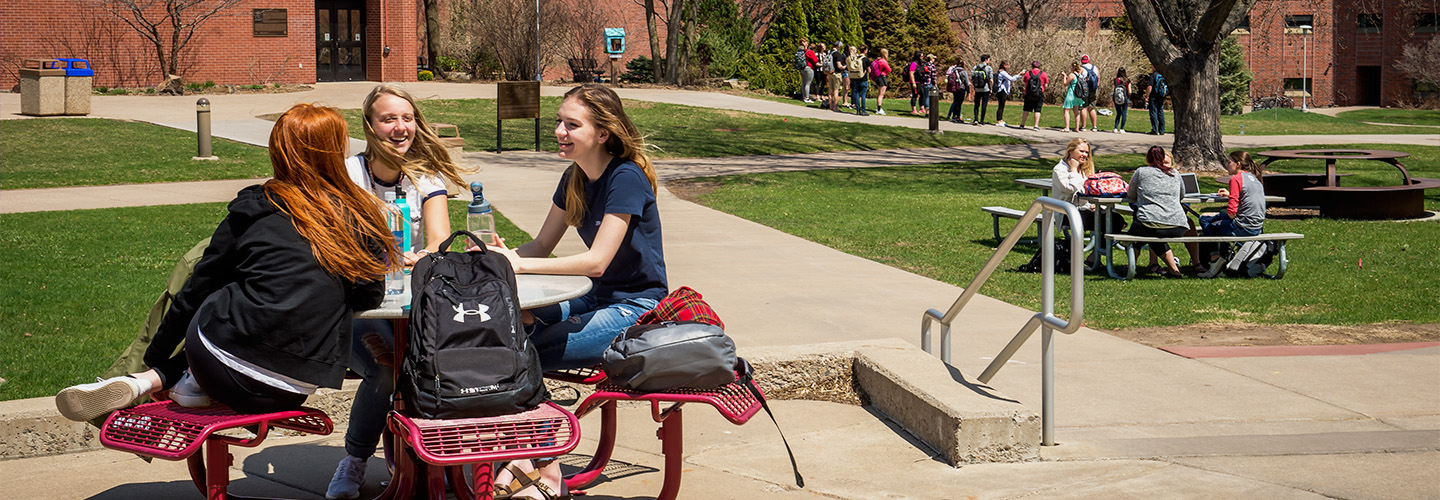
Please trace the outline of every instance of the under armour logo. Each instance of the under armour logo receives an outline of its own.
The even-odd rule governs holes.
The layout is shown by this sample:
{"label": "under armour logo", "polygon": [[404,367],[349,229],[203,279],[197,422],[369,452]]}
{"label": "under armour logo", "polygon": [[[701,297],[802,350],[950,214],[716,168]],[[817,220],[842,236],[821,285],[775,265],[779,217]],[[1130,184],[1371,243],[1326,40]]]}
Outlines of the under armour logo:
{"label": "under armour logo", "polygon": [[482,304],[477,304],[476,309],[468,310],[464,309],[463,303],[454,305],[453,309],[457,312],[452,321],[464,323],[466,316],[477,315],[482,323],[490,320],[491,316],[487,314],[489,306]]}

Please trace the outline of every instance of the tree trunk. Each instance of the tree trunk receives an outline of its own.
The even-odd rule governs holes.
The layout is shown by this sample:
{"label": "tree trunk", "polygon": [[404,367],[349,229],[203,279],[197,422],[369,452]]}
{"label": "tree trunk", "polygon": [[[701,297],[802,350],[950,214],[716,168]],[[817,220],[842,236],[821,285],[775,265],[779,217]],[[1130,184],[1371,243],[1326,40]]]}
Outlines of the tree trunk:
{"label": "tree trunk", "polygon": [[654,0],[644,0],[644,7],[646,19],[649,45],[652,62],[652,81],[658,83],[662,81],[661,75],[659,39],[656,30],[655,13]]}
{"label": "tree trunk", "polygon": [[1172,67],[1179,66],[1184,76],[1169,84],[1174,110],[1174,138],[1172,152],[1178,167],[1187,170],[1214,172],[1225,172],[1226,160],[1219,119],[1220,108],[1218,71],[1219,63],[1219,50],[1213,50],[1208,55],[1192,53],[1172,63]]}
{"label": "tree trunk", "polygon": [[684,0],[671,0],[667,21],[666,52],[666,64],[665,79],[666,83],[678,84],[678,50],[680,45],[681,25],[684,15]]}
{"label": "tree trunk", "polygon": [[444,77],[438,66],[439,48],[439,39],[441,31],[440,26],[438,0],[424,0],[426,28],[426,47],[428,55],[428,66],[434,75]]}
{"label": "tree trunk", "polygon": [[681,52],[681,62],[676,80],[678,84],[688,73],[690,59],[694,51],[694,41],[698,10],[699,0],[689,0],[686,5],[686,13],[684,23],[684,41]]}

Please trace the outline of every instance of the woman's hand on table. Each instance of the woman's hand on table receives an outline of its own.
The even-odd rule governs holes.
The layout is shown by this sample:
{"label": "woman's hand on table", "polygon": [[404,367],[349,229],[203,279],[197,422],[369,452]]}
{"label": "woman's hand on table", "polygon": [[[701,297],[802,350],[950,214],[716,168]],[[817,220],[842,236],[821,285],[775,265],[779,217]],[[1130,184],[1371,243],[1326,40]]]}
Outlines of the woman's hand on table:
{"label": "woman's hand on table", "polygon": [[514,272],[518,274],[521,274],[520,264],[522,257],[513,249],[507,248],[504,244],[504,239],[499,239],[499,245],[489,244],[485,245],[487,250],[499,253],[505,256],[510,263]]}
{"label": "woman's hand on table", "polygon": [[1229,193],[1228,188],[1219,188],[1217,191],[1217,195],[1220,197],[1228,197]]}

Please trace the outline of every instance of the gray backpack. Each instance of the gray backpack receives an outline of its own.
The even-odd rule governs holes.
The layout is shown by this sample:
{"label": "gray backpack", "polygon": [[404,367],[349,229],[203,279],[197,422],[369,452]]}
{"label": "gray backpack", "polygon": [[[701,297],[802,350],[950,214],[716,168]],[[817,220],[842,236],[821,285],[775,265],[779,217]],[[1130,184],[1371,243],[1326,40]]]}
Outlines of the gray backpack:
{"label": "gray backpack", "polygon": [[735,382],[736,355],[734,343],[719,326],[696,321],[668,321],[659,323],[635,325],[626,329],[602,355],[602,367],[608,379],[617,385],[644,392],[663,392],[678,388],[711,389]]}

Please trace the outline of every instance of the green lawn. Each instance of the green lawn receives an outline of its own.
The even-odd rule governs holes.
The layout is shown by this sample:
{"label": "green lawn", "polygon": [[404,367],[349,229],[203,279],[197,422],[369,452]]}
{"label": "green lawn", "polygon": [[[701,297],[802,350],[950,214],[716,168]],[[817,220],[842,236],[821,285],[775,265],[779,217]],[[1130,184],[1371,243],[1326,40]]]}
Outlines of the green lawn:
{"label": "green lawn", "polygon": [[70,186],[145,183],[266,177],[271,174],[267,149],[219,138],[213,140],[213,154],[221,159],[214,161],[191,160],[197,153],[195,133],[150,124],[86,118],[0,120],[0,137],[5,137],[0,149],[0,189],[46,188]]}
{"label": "green lawn", "polygon": [[[624,100],[625,110],[649,143],[657,148],[651,153],[658,158],[708,157],[802,153],[814,152],[1020,143],[1017,139],[980,134],[931,134],[926,131],[909,128],[798,118],[643,101]],[[492,99],[423,100],[418,104],[429,122],[456,124],[465,140],[466,151],[494,150],[496,130],[496,101]],[[535,146],[535,120],[508,120],[503,123],[503,146],[505,150],[533,150]],[[556,151],[553,132],[555,112],[560,103],[560,97],[543,97],[540,124],[540,149],[547,151]],[[359,109],[345,110],[354,137],[363,138]]]}
{"label": "green lawn", "polygon": [[[1366,111],[1342,113],[1340,118],[1313,113],[1307,113],[1294,109],[1276,109],[1235,116],[1221,116],[1222,134],[1274,135],[1392,134],[1434,134],[1434,130],[1411,127],[1399,127],[1361,123],[1363,121],[1378,121],[1394,123],[1410,123],[1399,118],[1380,120],[1353,118],[1349,113],[1361,113]],[[1144,133],[1150,130],[1148,110],[1131,108],[1127,113],[1125,130],[1130,133]],[[1047,105],[1042,108],[1040,127],[1062,129],[1065,123],[1063,109],[1057,105]],[[883,102],[887,115],[924,119],[928,117],[910,114],[909,98],[888,98]],[[1005,109],[1005,118],[1010,126],[1019,126],[1022,114],[1022,101],[1009,100]],[[766,94],[754,93],[752,97],[793,105],[820,108],[818,101],[808,105],[798,100]],[[1114,128],[1116,116],[1099,116],[1100,130],[1107,132]],[[986,123],[994,123],[997,112],[997,102],[992,99],[987,107]],[[1431,124],[1440,123],[1434,111],[1421,111],[1413,115],[1416,121],[1428,116]],[[962,115],[968,120],[974,118],[972,101],[965,101]],[[1173,112],[1166,111],[1166,130],[1173,134],[1175,125]],[[950,109],[951,100],[941,100],[940,114],[942,121]],[[872,97],[866,104],[873,114],[875,101]],[[1384,116],[1410,117],[1409,114],[1395,113]],[[1024,125],[1029,126],[1034,121],[1027,121]],[[842,107],[842,111],[854,112]]]}
{"label": "green lawn", "polygon": [[[0,343],[7,347],[0,350],[0,401],[50,395],[67,385],[94,380],[138,334],[152,303],[163,290],[177,259],[197,241],[211,234],[225,214],[224,203],[200,204],[0,215],[0,270]],[[531,239],[502,216],[497,216],[498,229],[511,245],[521,245]],[[452,228],[464,228],[464,202],[450,202]]]}
{"label": "green lawn", "polygon": [[1434,127],[1440,127],[1440,110],[1404,109],[1374,108],[1342,112],[1338,114],[1339,118],[1361,122],[1390,123],[1416,125],[1426,125]]}
{"label": "green lawn", "polygon": [[[1144,276],[1128,282],[1097,275],[1086,276],[1086,324],[1103,328],[1182,325],[1208,321],[1222,322],[1352,324],[1394,321],[1440,322],[1434,298],[1440,294],[1440,222],[1368,222],[1324,219],[1275,218],[1266,222],[1267,232],[1300,232],[1307,238],[1289,244],[1290,269],[1284,280],[1202,279],[1167,280]],[[1013,183],[1011,179],[1048,176],[1055,159],[758,174],[706,179],[721,186],[700,198],[707,205],[855,255],[961,286],[967,284],[994,250],[990,217],[978,208],[993,205],[1023,208],[1039,193]],[[1039,275],[1013,271],[1034,253],[1034,246],[1018,246],[980,292],[1032,310],[1039,308]],[[1440,147],[1355,145],[1345,147],[1401,149],[1412,153],[1417,176],[1439,177]],[[1350,167],[1357,184],[1384,182],[1394,169],[1384,163]],[[1098,168],[1128,174],[1144,160],[1138,155],[1099,156]],[[1424,202],[1429,210],[1440,210],[1440,196],[1431,191]],[[1315,171],[1299,163],[1281,167],[1285,171]],[[1057,302],[1064,304],[1066,287],[1059,287]],[[1207,177],[1205,190],[1222,187]],[[1189,265],[1184,250],[1177,247],[1183,265]]]}

